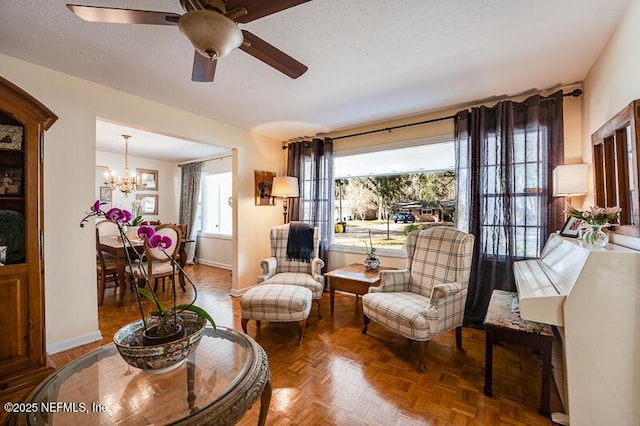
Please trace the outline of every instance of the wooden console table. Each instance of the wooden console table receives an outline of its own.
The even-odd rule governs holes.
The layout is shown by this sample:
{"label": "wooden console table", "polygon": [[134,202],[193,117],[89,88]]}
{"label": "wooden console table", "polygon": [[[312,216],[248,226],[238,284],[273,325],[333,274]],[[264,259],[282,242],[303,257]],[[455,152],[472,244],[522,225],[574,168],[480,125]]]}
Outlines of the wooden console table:
{"label": "wooden console table", "polygon": [[358,301],[358,296],[362,296],[368,292],[369,287],[379,285],[380,281],[379,270],[392,270],[397,268],[381,266],[378,270],[367,270],[363,264],[357,263],[352,264],[323,274],[328,279],[330,288],[330,304],[331,314],[335,313],[334,312],[335,290],[350,292],[356,294],[356,305]]}
{"label": "wooden console table", "polygon": [[[259,425],[264,425],[271,400],[271,377],[267,357],[262,347],[249,337],[232,329],[220,327],[216,329],[207,328],[196,350],[190,355],[185,364],[172,371],[160,374],[152,374],[127,366],[112,342],[71,362],[52,375],[23,401],[23,407],[34,407],[31,413],[22,413],[9,418],[10,425],[74,424],[108,425],[125,424],[230,425],[237,423],[254,402],[261,399]],[[66,403],[65,407],[55,403]],[[51,406],[52,410],[43,409]]]}

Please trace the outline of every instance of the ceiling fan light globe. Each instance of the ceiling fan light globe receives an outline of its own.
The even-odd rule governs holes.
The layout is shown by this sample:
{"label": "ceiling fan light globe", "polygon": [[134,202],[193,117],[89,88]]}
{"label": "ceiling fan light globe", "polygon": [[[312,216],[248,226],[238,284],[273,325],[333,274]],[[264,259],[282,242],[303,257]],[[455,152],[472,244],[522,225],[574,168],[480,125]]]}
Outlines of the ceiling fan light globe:
{"label": "ceiling fan light globe", "polygon": [[232,50],[240,46],[243,41],[243,34],[234,22],[222,15],[216,12],[207,10],[193,10],[181,16],[178,22],[179,29],[201,55],[211,58],[211,52],[216,52],[217,56],[212,59],[218,59],[225,56]]}

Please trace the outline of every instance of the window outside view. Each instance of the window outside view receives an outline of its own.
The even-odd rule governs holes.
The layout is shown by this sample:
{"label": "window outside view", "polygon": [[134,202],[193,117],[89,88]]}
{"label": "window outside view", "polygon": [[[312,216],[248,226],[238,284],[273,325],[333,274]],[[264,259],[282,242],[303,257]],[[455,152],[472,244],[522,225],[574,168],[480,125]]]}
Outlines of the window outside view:
{"label": "window outside view", "polygon": [[333,245],[349,246],[364,250],[370,234],[373,246],[377,249],[402,249],[408,233],[414,230],[434,226],[453,226],[455,218],[455,158],[453,141],[380,151],[343,155],[336,154],[334,161],[335,226]]}
{"label": "window outside view", "polygon": [[232,235],[232,209],[229,201],[232,195],[232,172],[225,173],[203,173],[202,178],[200,203],[198,213],[198,217],[200,226],[199,230],[206,234],[211,234]]}

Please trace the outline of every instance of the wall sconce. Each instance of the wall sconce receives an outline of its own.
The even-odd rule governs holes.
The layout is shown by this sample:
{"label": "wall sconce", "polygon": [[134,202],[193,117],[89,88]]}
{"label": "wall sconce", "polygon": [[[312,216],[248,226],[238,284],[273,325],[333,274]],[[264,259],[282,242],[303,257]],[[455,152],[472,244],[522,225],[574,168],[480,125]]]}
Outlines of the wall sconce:
{"label": "wall sconce", "polygon": [[283,209],[284,223],[287,223],[287,204],[288,198],[293,197],[299,197],[298,178],[286,176],[276,177],[273,178],[271,195],[274,197],[278,197],[283,198]]}
{"label": "wall sconce", "polygon": [[553,171],[553,196],[563,196],[567,198],[569,205],[571,202],[571,196],[576,196],[585,195],[588,191],[588,164],[574,164],[572,165],[558,165]]}

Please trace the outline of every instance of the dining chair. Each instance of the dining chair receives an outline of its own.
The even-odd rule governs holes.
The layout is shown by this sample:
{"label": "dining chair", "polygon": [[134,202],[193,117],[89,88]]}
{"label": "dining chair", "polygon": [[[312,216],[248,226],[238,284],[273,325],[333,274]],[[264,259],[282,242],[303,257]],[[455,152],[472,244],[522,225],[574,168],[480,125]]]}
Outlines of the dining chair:
{"label": "dining chair", "polygon": [[96,228],[98,231],[98,236],[116,236],[120,235],[119,229],[116,223],[109,220],[103,220],[95,223]]}
{"label": "dining chair", "polygon": [[188,224],[177,224],[178,228],[181,230],[181,234],[183,239],[189,239],[188,230]]}
{"label": "dining chair", "polygon": [[[98,243],[100,237],[116,237],[120,235],[120,231],[117,224],[109,220],[101,220],[103,221],[96,222],[95,226],[97,231],[96,236],[96,243]],[[116,258],[114,255],[105,252],[101,252],[101,256],[103,257],[106,262],[114,262]]]}
{"label": "dining chair", "polygon": [[107,257],[100,248],[99,236],[99,229],[97,226],[95,231],[96,235],[96,264],[98,283],[98,305],[103,305],[106,287],[108,282],[113,282],[116,284],[113,286],[117,292],[118,285],[118,277],[116,265],[116,260],[114,256]]}
{"label": "dining chair", "polygon": [[144,286],[144,278],[143,271],[145,271],[150,283],[154,282],[154,291],[157,291],[158,281],[161,277],[163,280],[163,291],[164,289],[164,278],[169,277],[173,280],[178,272],[173,263],[177,258],[182,239],[180,229],[175,224],[163,224],[155,228],[155,233],[163,236],[167,236],[171,238],[172,242],[171,246],[164,251],[158,248],[145,247],[145,260],[139,264],[133,265],[133,268],[128,265],[125,268],[125,276],[130,285],[132,279],[137,279],[140,286]]}

